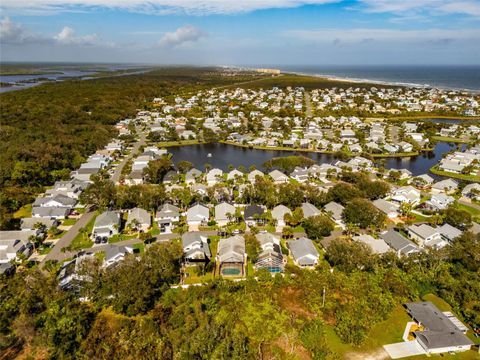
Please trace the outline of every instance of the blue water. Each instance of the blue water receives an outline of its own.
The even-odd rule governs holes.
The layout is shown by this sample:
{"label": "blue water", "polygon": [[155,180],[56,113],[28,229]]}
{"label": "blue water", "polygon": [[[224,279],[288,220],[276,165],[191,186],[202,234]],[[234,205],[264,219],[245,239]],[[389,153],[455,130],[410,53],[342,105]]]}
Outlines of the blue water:
{"label": "blue water", "polygon": [[279,68],[283,71],[325,76],[336,78],[356,80],[357,81],[363,81],[367,80],[382,83],[388,83],[417,86],[433,87],[451,89],[462,89],[476,91],[480,91],[480,65],[470,66],[401,66],[379,65],[375,66],[371,65],[367,66],[300,66],[302,65],[276,66],[269,66]]}

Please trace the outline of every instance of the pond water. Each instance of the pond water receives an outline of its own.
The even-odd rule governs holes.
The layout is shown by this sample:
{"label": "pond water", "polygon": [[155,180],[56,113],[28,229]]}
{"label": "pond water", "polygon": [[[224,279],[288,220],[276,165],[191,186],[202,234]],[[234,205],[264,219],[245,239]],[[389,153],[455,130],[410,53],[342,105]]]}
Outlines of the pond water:
{"label": "pond water", "polygon": [[[309,157],[314,160],[319,164],[324,163],[332,163],[336,161],[335,157],[330,154],[325,154],[306,152],[251,149],[223,144],[200,144],[168,148],[168,151],[173,155],[172,159],[174,163],[184,160],[189,161],[200,170],[204,170],[206,164],[227,171],[229,166],[232,165],[236,168],[241,165],[245,166],[247,170],[251,165],[255,165],[257,169],[265,170],[262,164],[274,157],[294,155],[303,155]],[[431,167],[438,163],[444,153],[454,149],[455,145],[443,142],[438,142],[435,147],[434,151],[410,158],[385,158],[377,161],[377,165],[382,165],[386,168],[391,169],[398,169],[405,168],[411,171],[415,175],[420,175],[428,172]],[[208,158],[208,154],[213,155]],[[463,149],[464,145],[460,147]]]}
{"label": "pond water", "polygon": [[445,118],[429,118],[425,119],[421,119],[417,121],[433,122],[431,123],[442,124],[470,124],[474,123],[479,124],[480,120],[461,119]]}

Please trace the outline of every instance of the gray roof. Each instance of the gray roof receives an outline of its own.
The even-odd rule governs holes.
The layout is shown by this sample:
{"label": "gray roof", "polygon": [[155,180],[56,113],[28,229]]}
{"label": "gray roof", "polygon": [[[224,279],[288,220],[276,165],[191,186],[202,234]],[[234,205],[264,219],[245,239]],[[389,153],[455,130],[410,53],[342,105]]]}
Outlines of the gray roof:
{"label": "gray roof", "polygon": [[220,263],[232,262],[236,263],[240,262],[244,263],[245,249],[245,242],[244,237],[239,235],[234,236],[229,238],[219,240],[217,253]]}
{"label": "gray roof", "polygon": [[341,220],[342,218],[342,213],[344,209],[345,208],[341,205],[337,203],[332,201],[324,206],[324,210],[327,212],[331,212],[332,214],[332,218],[336,220]]}
{"label": "gray roof", "polygon": [[206,207],[200,204],[196,204],[188,209],[187,212],[187,221],[202,221],[209,218],[209,209]]}
{"label": "gray roof", "polygon": [[232,205],[224,202],[215,206],[215,219],[216,221],[223,220],[229,220],[227,214],[235,215],[235,207]]}
{"label": "gray roof", "polygon": [[304,237],[297,240],[291,240],[287,243],[292,255],[296,261],[299,265],[310,266],[316,265],[318,260],[319,254],[313,243],[310,239]]}
{"label": "gray roof", "polygon": [[420,302],[416,303],[409,303],[405,305],[411,316],[424,327],[424,331],[418,331],[414,332],[415,336],[420,339],[425,346],[430,350],[442,348],[458,346],[473,345],[473,342],[443,313],[431,302]]}
{"label": "gray roof", "polygon": [[260,216],[264,214],[265,211],[261,206],[257,205],[250,205],[246,207],[244,211],[244,217],[246,220],[250,219],[254,219],[255,214],[256,215]]}
{"label": "gray roof", "polygon": [[397,232],[392,229],[380,235],[381,238],[394,250],[403,254],[407,254],[413,251],[419,251],[419,248],[412,242]]}
{"label": "gray roof", "polygon": [[318,215],[320,214],[320,210],[312,204],[310,203],[302,203],[302,206],[301,206],[303,213],[304,218],[306,218]]}
{"label": "gray roof", "polygon": [[359,241],[369,246],[374,254],[383,254],[389,251],[391,249],[383,239],[377,239],[373,238],[371,235],[363,234],[360,235],[352,237],[355,241]]}
{"label": "gray roof", "polygon": [[128,247],[124,246],[121,246],[110,244],[106,247],[105,252],[105,259],[103,259],[107,262],[109,261],[119,254],[121,254],[125,255],[132,252],[132,249]]}
{"label": "gray roof", "polygon": [[170,204],[164,204],[161,208],[156,214],[156,218],[165,218],[178,217],[179,215],[180,210],[177,206]]}
{"label": "gray roof", "polygon": [[284,217],[286,213],[290,214],[292,213],[290,209],[283,205],[279,205],[272,209],[271,214],[273,219],[280,220],[284,220]]}
{"label": "gray roof", "polygon": [[288,180],[288,176],[278,170],[273,170],[268,174],[274,181],[281,180]]}
{"label": "gray roof", "polygon": [[107,227],[111,226],[116,225],[120,226],[121,222],[121,220],[118,212],[112,211],[106,211],[101,214],[97,217],[95,221],[94,228],[98,228]]}
{"label": "gray roof", "polygon": [[37,215],[40,217],[50,217],[54,218],[59,217],[67,217],[70,212],[71,208],[61,207],[33,207],[32,210],[32,215]]}
{"label": "gray roof", "polygon": [[420,224],[418,225],[414,224],[409,227],[408,226],[408,230],[414,233],[423,239],[425,239],[433,235],[438,232],[438,231],[429,225],[425,224]]}
{"label": "gray roof", "polygon": [[127,225],[131,223],[134,219],[138,221],[140,225],[146,225],[150,226],[151,224],[151,220],[150,213],[147,211],[141,208],[133,208],[128,211]]}
{"label": "gray roof", "polygon": [[437,229],[440,234],[444,237],[451,241],[458,237],[462,234],[462,231],[454,227],[449,224],[446,223]]}
{"label": "gray roof", "polygon": [[373,205],[378,209],[383,212],[383,213],[388,214],[392,212],[397,212],[399,208],[399,206],[383,199],[378,199],[374,201],[373,200]]}
{"label": "gray roof", "polygon": [[458,183],[455,181],[451,179],[445,179],[434,184],[432,187],[433,188],[440,190],[442,190],[446,188],[448,189],[452,188],[455,189],[458,187]]}
{"label": "gray roof", "polygon": [[[182,235],[182,246],[184,250],[186,259],[190,257],[194,254],[200,251],[204,254],[205,257],[210,258],[211,256],[211,252],[206,237],[201,235],[201,233],[197,232],[187,232]],[[189,250],[185,250],[189,248]]]}
{"label": "gray roof", "polygon": [[33,206],[42,206],[47,203],[51,201],[59,202],[61,207],[74,207],[77,202],[77,200],[62,194],[57,194],[51,197],[38,198],[34,201]]}
{"label": "gray roof", "polygon": [[21,229],[25,230],[32,229],[33,229],[36,224],[39,223],[46,226],[48,230],[49,229],[57,223],[57,220],[52,219],[48,217],[32,217],[30,218],[23,218],[21,221]]}

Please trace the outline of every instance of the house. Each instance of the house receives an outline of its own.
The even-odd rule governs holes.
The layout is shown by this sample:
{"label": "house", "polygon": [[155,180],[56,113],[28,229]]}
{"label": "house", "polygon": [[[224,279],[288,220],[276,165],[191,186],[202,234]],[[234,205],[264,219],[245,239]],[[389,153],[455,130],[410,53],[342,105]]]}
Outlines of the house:
{"label": "house", "polygon": [[365,244],[372,250],[372,253],[377,254],[383,254],[387,253],[390,249],[390,248],[387,244],[382,238],[378,239],[373,238],[371,235],[366,234],[362,234],[362,235],[355,236],[354,235],[353,240],[364,243]]}
{"label": "house", "polygon": [[126,256],[133,253],[133,248],[129,246],[120,246],[112,244],[109,244],[105,250],[105,257],[102,265],[104,269],[105,268],[109,268],[114,266],[120,262],[123,261]]}
{"label": "house", "polygon": [[462,191],[462,196],[469,199],[474,200],[480,201],[480,184],[478,183],[472,183],[467,185],[466,185]]}
{"label": "house", "polygon": [[442,313],[432,302],[419,302],[415,303],[407,303],[405,306],[409,314],[418,325],[418,330],[414,331],[415,341],[425,350],[427,354],[454,352],[461,352],[469,350],[474,343],[465,335],[467,328],[455,317],[450,313]]}
{"label": "house", "polygon": [[88,253],[82,252],[77,255],[71,260],[64,263],[61,268],[59,272],[57,277],[59,285],[62,290],[68,290],[78,292],[80,289],[84,281],[88,281],[89,280],[79,273],[84,263],[84,262],[93,260],[94,256],[94,253]]}
{"label": "house", "polygon": [[438,228],[437,229],[443,239],[450,243],[454,241],[454,240],[462,234],[462,231],[454,227],[447,223],[445,223],[445,224]]}
{"label": "house", "polygon": [[304,168],[297,167],[296,166],[294,170],[291,174],[290,177],[300,182],[304,182],[308,180],[309,176],[308,170]]}
{"label": "house", "polygon": [[324,206],[324,210],[334,221],[337,225],[343,228],[345,227],[344,223],[343,222],[342,215],[344,208],[342,205],[332,201],[333,202],[330,202]]}
{"label": "house", "polygon": [[399,213],[398,214],[399,207],[398,205],[387,201],[383,199],[378,199],[374,201],[373,200],[373,205],[379,210],[385,214],[386,214],[388,218],[392,219],[398,217]]}
{"label": "house", "polygon": [[202,176],[202,172],[200,170],[193,168],[192,167],[185,175],[185,182],[188,184],[192,184],[198,181],[201,177]]}
{"label": "house", "polygon": [[276,273],[283,272],[284,266],[284,262],[280,244],[280,239],[276,236],[270,233],[260,233],[255,236],[260,245],[261,250],[257,261],[255,265],[255,270],[262,269],[267,269],[271,273]]}
{"label": "house", "polygon": [[443,192],[448,194],[449,193],[455,192],[455,191],[458,187],[458,183],[452,179],[448,178],[448,179],[443,180],[436,183],[432,185],[431,191],[433,194],[437,193],[441,193]]}
{"label": "house", "polygon": [[438,194],[433,194],[430,199],[425,202],[425,206],[432,210],[443,210],[450,206],[450,205],[454,203],[455,199],[452,197],[442,193]]}
{"label": "house", "polygon": [[258,205],[250,205],[245,208],[244,213],[244,217],[245,223],[249,226],[254,226],[265,223],[264,222],[264,220],[262,216],[265,212],[264,208]]}
{"label": "house", "polygon": [[68,196],[60,194],[58,194],[51,197],[48,197],[38,198],[34,201],[33,206],[34,207],[59,207],[72,208],[76,205],[77,201],[76,199],[68,197]]}
{"label": "house", "polygon": [[284,219],[286,214],[292,214],[291,210],[285,206],[283,205],[279,205],[274,208],[273,208],[271,212],[272,218],[276,221],[277,225],[277,227],[281,229],[286,225]]}
{"label": "house", "polygon": [[206,178],[208,186],[211,186],[216,184],[220,181],[223,176],[223,171],[217,168],[213,168],[215,169],[212,169],[207,173]]}
{"label": "house", "polygon": [[301,209],[302,207],[303,217],[306,218],[316,216],[320,214],[320,210],[312,204],[310,203],[302,203]]}
{"label": "house", "polygon": [[416,205],[420,202],[421,198],[421,194],[418,190],[411,186],[403,186],[393,190],[391,198],[392,200],[397,202],[401,204],[402,203],[406,203],[414,205]]}
{"label": "house", "polygon": [[247,255],[245,249],[245,240],[243,236],[237,235],[229,238],[219,240],[216,260],[219,272],[223,277],[234,276],[245,276],[245,268],[247,259]]}
{"label": "house", "polygon": [[287,242],[288,247],[293,258],[295,264],[300,267],[313,267],[317,265],[319,257],[319,254],[312,241],[307,238],[303,237],[296,240],[291,240]]}
{"label": "house", "polygon": [[173,229],[173,223],[179,222],[180,218],[180,210],[178,207],[171,204],[164,204],[156,214],[155,217],[155,221],[157,221],[161,233],[171,233]]}
{"label": "house", "polygon": [[28,218],[22,218],[20,223],[20,227],[22,231],[31,230],[35,230],[37,224],[40,224],[46,228],[47,230],[51,228],[52,227],[57,226],[61,223],[58,220],[49,218],[50,217],[32,217]]}
{"label": "house", "polygon": [[403,141],[401,142],[399,142],[398,145],[402,150],[402,152],[408,153],[413,151],[413,145],[407,142]]}
{"label": "house", "polygon": [[257,176],[259,177],[263,177],[264,175],[264,173],[258,170],[252,170],[248,175],[248,181],[251,183],[255,183],[256,181]]}
{"label": "house", "polygon": [[243,178],[244,174],[238,170],[236,169],[234,169],[228,173],[227,176],[227,180],[236,180],[238,178]]}
{"label": "house", "polygon": [[380,233],[380,238],[382,238],[390,247],[396,253],[398,257],[407,256],[420,252],[420,248],[415,244],[403,236],[398,232],[392,229],[381,234]]}
{"label": "house", "polygon": [[121,225],[121,218],[119,213],[114,211],[106,211],[99,215],[95,220],[94,226],[92,232],[92,238],[96,240],[96,239],[101,238],[109,238],[114,235],[119,233]]}
{"label": "house", "polygon": [[186,265],[194,265],[200,263],[204,263],[208,262],[211,257],[211,253],[207,237],[198,232],[187,232],[182,235],[182,244],[185,262]]}
{"label": "house", "polygon": [[225,226],[230,222],[231,222],[234,216],[235,216],[236,210],[234,206],[225,202],[224,202],[215,206],[215,220],[218,226]]}
{"label": "house", "polygon": [[200,204],[196,204],[188,209],[187,212],[187,223],[192,229],[208,222],[209,218],[209,209],[205,206]]}
{"label": "house", "polygon": [[414,224],[407,228],[408,235],[422,247],[428,247],[441,248],[448,244],[442,237],[439,231],[429,225],[425,224]]}
{"label": "house", "polygon": [[71,211],[71,208],[59,207],[33,207],[32,210],[32,217],[37,218],[63,219],[67,218]]}
{"label": "house", "polygon": [[33,245],[30,240],[30,236],[36,236],[36,230],[24,230],[20,231],[14,230],[12,231],[0,231],[0,264],[10,263],[12,261],[18,261],[23,258],[27,259],[31,254],[33,249]]}
{"label": "house", "polygon": [[412,179],[411,183],[418,188],[423,189],[430,187],[433,184],[434,180],[432,177],[427,174],[423,174],[418,176],[417,176]]}
{"label": "house", "polygon": [[133,208],[128,211],[127,218],[126,226],[137,231],[147,232],[151,225],[151,217],[149,212],[141,208]]}
{"label": "house", "polygon": [[273,170],[268,174],[273,180],[275,184],[287,183],[289,181],[289,177],[283,173],[278,170]]}

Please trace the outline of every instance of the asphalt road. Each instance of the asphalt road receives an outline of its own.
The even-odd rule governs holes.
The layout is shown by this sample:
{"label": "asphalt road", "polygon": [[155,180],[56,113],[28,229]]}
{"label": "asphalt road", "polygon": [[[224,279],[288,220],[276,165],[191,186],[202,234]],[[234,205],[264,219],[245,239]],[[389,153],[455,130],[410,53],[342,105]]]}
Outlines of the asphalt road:
{"label": "asphalt road", "polygon": [[42,262],[42,264],[49,260],[54,260],[61,261],[73,256],[74,253],[66,252],[62,252],[62,248],[68,247],[76,236],[78,235],[81,228],[86,226],[95,215],[95,211],[89,208],[80,218],[56,243],[51,250],[45,257]]}
{"label": "asphalt road", "polygon": [[306,112],[305,116],[308,117],[312,117],[313,113],[312,110],[312,106],[311,101],[310,94],[307,90],[305,93],[305,100]]}
{"label": "asphalt road", "polygon": [[114,174],[112,175],[111,180],[117,185],[120,180],[121,176],[123,168],[124,168],[128,161],[134,157],[138,151],[140,147],[146,145],[146,136],[144,132],[137,130],[139,133],[139,139],[134,145],[132,149],[128,155],[120,162],[115,170]]}

